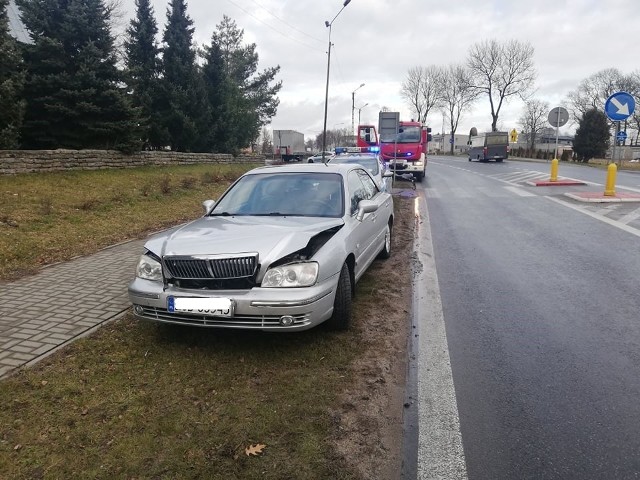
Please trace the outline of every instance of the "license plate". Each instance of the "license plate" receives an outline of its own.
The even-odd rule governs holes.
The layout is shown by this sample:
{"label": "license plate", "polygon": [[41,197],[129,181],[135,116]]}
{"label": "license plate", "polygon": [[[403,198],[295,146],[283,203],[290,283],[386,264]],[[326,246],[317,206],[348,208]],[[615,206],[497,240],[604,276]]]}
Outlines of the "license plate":
{"label": "license plate", "polygon": [[225,298],[196,298],[174,297],[168,297],[167,302],[167,310],[172,313],[187,313],[196,315],[200,315],[222,317],[232,317],[234,313],[234,305],[231,299]]}

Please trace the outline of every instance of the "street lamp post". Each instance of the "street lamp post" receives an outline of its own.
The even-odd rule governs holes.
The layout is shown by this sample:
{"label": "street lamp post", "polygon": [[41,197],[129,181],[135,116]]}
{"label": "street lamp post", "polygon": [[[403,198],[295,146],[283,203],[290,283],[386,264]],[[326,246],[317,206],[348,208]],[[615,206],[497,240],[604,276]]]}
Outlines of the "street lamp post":
{"label": "street lamp post", "polygon": [[322,150],[322,158],[323,164],[325,161],[326,139],[327,116],[328,98],[329,83],[330,67],[331,43],[331,28],[333,23],[345,7],[349,4],[351,0],[344,0],[343,6],[340,10],[332,20],[331,22],[325,20],[325,26],[329,28],[328,56],[327,69],[326,87],[325,94],[324,117],[323,133]]}
{"label": "street lamp post", "polygon": [[355,89],[352,93],[352,134],[355,134],[354,118],[355,102],[355,93],[358,89],[362,88],[365,84],[363,82],[360,86]]}
{"label": "street lamp post", "polygon": [[361,111],[364,107],[368,106],[368,103],[365,103],[365,104],[358,108],[357,107],[358,113],[358,123],[360,126],[361,116]]}

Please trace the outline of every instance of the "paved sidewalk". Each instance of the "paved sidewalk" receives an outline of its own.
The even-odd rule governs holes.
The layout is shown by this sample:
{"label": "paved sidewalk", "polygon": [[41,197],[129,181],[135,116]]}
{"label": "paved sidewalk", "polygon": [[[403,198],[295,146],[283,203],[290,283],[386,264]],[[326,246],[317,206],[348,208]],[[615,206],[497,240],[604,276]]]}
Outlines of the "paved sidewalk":
{"label": "paved sidewalk", "polygon": [[119,316],[129,308],[127,285],[133,277],[136,264],[146,239],[140,239],[109,247],[94,254],[51,266],[44,269],[36,275],[12,282],[0,283],[0,379],[24,365],[35,363],[55,350],[107,321]]}

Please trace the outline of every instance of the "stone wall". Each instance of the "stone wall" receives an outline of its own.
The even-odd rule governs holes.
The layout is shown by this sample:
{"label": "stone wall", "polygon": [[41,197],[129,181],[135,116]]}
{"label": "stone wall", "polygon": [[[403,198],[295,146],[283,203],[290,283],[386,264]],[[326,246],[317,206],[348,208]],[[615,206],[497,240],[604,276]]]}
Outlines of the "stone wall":
{"label": "stone wall", "polygon": [[233,156],[229,154],[187,153],[164,151],[144,151],[129,155],[117,151],[103,150],[0,150],[0,175],[26,173],[71,170],[91,170],[115,168],[127,168],[151,165],[171,165],[204,164],[208,163],[219,164],[241,163],[246,164],[265,164],[265,159],[263,155],[253,155]]}

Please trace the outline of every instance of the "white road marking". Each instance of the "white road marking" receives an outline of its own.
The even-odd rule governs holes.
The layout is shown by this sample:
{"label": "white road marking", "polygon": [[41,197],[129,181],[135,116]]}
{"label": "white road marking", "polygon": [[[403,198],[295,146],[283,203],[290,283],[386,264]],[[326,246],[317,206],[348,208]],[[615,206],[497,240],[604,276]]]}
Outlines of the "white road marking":
{"label": "white road marking", "polygon": [[462,440],[458,411],[452,375],[441,300],[435,262],[431,232],[424,199],[417,198],[419,218],[416,250],[422,263],[422,270],[416,277],[415,292],[419,295],[414,308],[419,324],[418,395],[419,434],[418,445],[418,480],[468,479]]}
{"label": "white road marking", "polygon": [[550,200],[559,204],[577,211],[598,220],[632,234],[636,236],[640,237],[640,230],[636,229],[618,221],[611,219],[607,217],[588,210],[581,206],[574,205],[554,197],[547,196],[546,198]]}
{"label": "white road marking", "polygon": [[504,189],[516,194],[522,197],[530,197],[537,196],[536,194],[532,192],[527,190],[526,188],[518,186],[505,186]]}
{"label": "white road marking", "polygon": [[640,218],[640,208],[628,213],[617,220],[619,222],[625,224],[627,224],[639,218]]}
{"label": "white road marking", "polygon": [[508,177],[503,177],[503,179],[508,181],[512,183],[516,183],[521,182],[532,179],[544,178],[546,175],[539,172],[530,172],[526,173],[522,173],[518,174]]}

